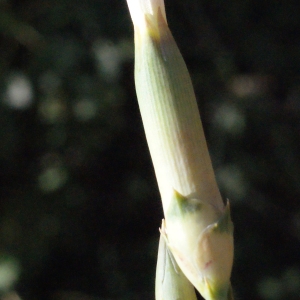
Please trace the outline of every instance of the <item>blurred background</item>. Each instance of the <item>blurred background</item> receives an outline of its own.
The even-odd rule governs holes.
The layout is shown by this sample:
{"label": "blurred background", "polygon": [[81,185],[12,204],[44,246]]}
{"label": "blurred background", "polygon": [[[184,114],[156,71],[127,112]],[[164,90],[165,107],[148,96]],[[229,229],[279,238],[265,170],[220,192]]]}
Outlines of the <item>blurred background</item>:
{"label": "blurred background", "polygon": [[[159,226],[163,215],[158,191],[137,105],[133,79],[133,29],[125,0],[0,0],[0,282],[0,298],[6,300],[154,300],[154,279]],[[236,252],[232,280],[237,300],[300,300],[300,25],[300,5],[298,1],[246,0],[165,0],[169,23],[191,73],[217,178],[224,198],[230,198],[235,229]]]}

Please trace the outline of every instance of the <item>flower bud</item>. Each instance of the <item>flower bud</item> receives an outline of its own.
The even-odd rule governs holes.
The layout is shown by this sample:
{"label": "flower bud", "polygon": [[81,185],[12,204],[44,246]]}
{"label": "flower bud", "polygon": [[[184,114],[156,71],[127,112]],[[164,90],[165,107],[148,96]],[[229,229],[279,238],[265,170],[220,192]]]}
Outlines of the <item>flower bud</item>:
{"label": "flower bud", "polygon": [[163,225],[162,232],[175,259],[184,274],[198,290],[206,300],[222,300],[227,299],[230,288],[230,276],[233,258],[233,228],[230,218],[229,204],[224,206],[215,178],[203,130],[192,83],[185,63],[167,24],[163,0],[127,0],[134,25],[135,37],[135,80],[137,96],[147,140],[161,196],[166,221]]}

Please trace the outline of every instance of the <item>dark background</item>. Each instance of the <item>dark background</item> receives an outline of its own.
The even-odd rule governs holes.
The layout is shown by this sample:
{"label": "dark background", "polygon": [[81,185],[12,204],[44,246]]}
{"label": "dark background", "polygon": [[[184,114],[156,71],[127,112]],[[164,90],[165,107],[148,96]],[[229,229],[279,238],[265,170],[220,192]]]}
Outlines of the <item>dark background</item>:
{"label": "dark background", "polygon": [[[4,300],[117,300],[154,299],[154,279],[159,226],[162,218],[162,209],[152,166],[146,143],[136,100],[133,78],[133,29],[125,0],[0,0],[0,275],[0,292]],[[235,226],[235,261],[232,280],[237,300],[300,300],[300,12],[300,1],[246,0],[166,0],[166,7],[169,23],[191,73],[214,166],[222,194],[231,201],[232,215]]]}

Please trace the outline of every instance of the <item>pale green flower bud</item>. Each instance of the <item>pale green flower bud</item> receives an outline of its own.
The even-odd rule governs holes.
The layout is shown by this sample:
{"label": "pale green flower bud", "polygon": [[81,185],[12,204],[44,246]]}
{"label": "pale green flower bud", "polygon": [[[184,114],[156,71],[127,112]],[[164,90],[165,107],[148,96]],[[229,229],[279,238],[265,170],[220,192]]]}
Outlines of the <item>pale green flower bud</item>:
{"label": "pale green flower bud", "polygon": [[229,205],[224,206],[215,178],[207,147],[193,88],[189,74],[181,54],[168,27],[163,0],[127,0],[134,25],[135,37],[135,79],[137,95],[147,140],[157,179],[162,200],[166,222],[162,231],[177,262],[185,275],[207,300],[222,300],[227,299],[230,283],[230,275],[233,258],[233,248],[232,225],[230,220]]}

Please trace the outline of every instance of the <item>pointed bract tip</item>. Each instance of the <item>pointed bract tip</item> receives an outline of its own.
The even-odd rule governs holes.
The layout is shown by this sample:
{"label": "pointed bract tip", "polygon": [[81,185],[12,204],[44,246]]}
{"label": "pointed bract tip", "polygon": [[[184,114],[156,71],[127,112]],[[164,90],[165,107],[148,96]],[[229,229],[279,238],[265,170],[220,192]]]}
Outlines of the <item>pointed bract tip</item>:
{"label": "pointed bract tip", "polygon": [[137,27],[141,29],[145,29],[147,26],[145,18],[145,15],[156,16],[159,10],[161,11],[162,15],[166,22],[166,16],[165,9],[164,0],[127,0],[127,2],[130,12],[133,23],[135,27]]}

